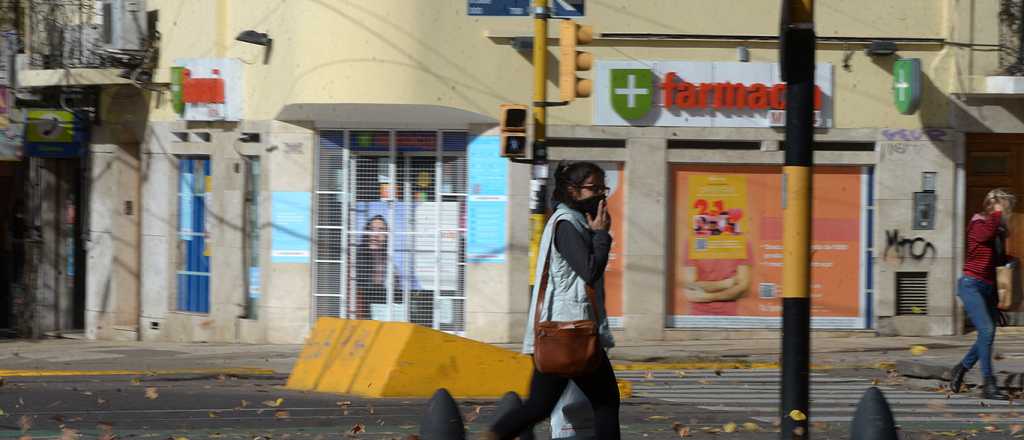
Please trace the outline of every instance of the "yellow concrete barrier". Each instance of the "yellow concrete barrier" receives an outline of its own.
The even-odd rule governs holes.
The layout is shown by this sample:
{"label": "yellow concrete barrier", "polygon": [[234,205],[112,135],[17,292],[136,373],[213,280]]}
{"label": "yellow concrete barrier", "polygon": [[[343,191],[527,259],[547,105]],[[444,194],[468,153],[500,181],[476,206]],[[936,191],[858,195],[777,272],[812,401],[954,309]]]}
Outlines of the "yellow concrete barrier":
{"label": "yellow concrete barrier", "polygon": [[478,397],[496,398],[511,390],[525,397],[533,371],[530,357],[494,346],[407,323],[320,318],[289,376],[286,388],[300,390],[312,390],[370,397],[430,397],[438,388],[445,387],[455,398]]}

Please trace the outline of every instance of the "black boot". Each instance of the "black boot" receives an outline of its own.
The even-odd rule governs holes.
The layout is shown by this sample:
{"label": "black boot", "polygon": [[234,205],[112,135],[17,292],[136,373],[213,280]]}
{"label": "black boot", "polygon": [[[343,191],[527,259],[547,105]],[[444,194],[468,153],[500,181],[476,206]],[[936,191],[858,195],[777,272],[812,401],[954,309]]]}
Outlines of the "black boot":
{"label": "black boot", "polygon": [[950,390],[954,393],[959,393],[963,384],[964,377],[968,370],[964,367],[962,363],[958,363],[950,372],[950,382],[949,386]]}
{"label": "black boot", "polygon": [[983,398],[995,400],[1007,400],[1008,397],[999,387],[995,376],[989,376],[984,378],[984,382],[982,392]]}

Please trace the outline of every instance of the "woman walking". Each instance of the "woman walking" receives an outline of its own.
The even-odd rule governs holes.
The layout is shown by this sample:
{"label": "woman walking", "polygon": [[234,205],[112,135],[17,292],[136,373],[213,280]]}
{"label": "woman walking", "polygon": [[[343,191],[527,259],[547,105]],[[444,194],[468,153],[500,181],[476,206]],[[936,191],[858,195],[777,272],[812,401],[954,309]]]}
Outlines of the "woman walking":
{"label": "woman walking", "polygon": [[594,411],[594,432],[597,440],[620,439],[619,412],[620,399],[615,376],[605,350],[614,345],[605,312],[603,276],[608,261],[612,238],[608,232],[611,222],[606,207],[606,191],[604,171],[591,162],[578,162],[568,165],[560,165],[555,173],[554,200],[559,204],[546,226],[541,240],[534,287],[524,343],[523,353],[535,354],[535,332],[538,322],[592,320],[596,322],[598,345],[592,367],[570,377],[539,371],[535,361],[528,400],[518,409],[504,415],[492,427],[487,439],[514,439],[521,432],[548,417],[571,380],[584,392]]}
{"label": "woman walking", "polygon": [[982,396],[987,399],[1007,399],[1006,395],[1001,391],[993,374],[992,359],[992,347],[995,335],[995,327],[999,313],[996,307],[998,300],[995,286],[996,280],[996,267],[1004,262],[1003,246],[998,246],[1005,237],[1007,221],[1012,212],[1016,200],[1015,196],[1002,189],[994,189],[987,194],[983,203],[983,212],[974,215],[968,225],[966,245],[966,257],[963,269],[963,275],[959,280],[957,294],[963,303],[965,310],[977,333],[976,341],[964,358],[951,371],[950,389],[954,392],[959,392],[966,372],[980,360],[983,379]]}

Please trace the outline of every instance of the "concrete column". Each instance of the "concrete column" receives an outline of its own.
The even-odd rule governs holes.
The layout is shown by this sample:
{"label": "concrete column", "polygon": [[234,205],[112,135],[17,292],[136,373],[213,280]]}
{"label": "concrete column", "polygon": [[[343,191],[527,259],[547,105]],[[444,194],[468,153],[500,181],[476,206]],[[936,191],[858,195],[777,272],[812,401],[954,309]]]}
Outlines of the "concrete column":
{"label": "concrete column", "polygon": [[[529,201],[530,165],[509,163],[507,224],[508,244],[505,263],[472,263],[466,265],[466,336],[479,341],[494,343],[521,342],[524,332],[530,293],[529,288],[529,250],[530,240]],[[497,131],[491,126],[470,126],[470,136],[497,136]]]}
{"label": "concrete column", "polygon": [[147,250],[140,255],[140,299],[141,303],[140,336],[141,340],[160,340],[169,306],[176,297],[174,256],[176,241],[178,189],[177,182],[178,164],[176,158],[169,153],[167,146],[170,134],[163,124],[154,124],[149,130],[143,145],[141,189],[141,199],[139,209],[142,248]]}
{"label": "concrete column", "polygon": [[627,161],[625,167],[625,219],[614,219],[625,222],[625,259],[623,302],[625,340],[663,340],[665,326],[667,285],[666,254],[671,247],[666,243],[669,208],[667,204],[668,188],[667,140],[663,138],[636,138],[627,140]]}
{"label": "concrete column", "polygon": [[[260,302],[259,321],[263,321],[267,343],[301,343],[310,332],[312,311],[317,306],[312,301],[312,267],[314,255],[310,256],[309,263],[270,263],[262,266],[263,278],[263,290]],[[267,173],[264,177],[269,189],[266,200],[272,200],[274,192],[313,192],[315,145],[315,131],[296,125],[273,123],[268,142],[279,147],[263,155]],[[273,215],[271,203],[265,203],[261,223],[268,226],[261,229],[261,243],[271,244],[275,233],[282,233],[269,226]],[[311,226],[315,227],[315,220],[311,220]]]}

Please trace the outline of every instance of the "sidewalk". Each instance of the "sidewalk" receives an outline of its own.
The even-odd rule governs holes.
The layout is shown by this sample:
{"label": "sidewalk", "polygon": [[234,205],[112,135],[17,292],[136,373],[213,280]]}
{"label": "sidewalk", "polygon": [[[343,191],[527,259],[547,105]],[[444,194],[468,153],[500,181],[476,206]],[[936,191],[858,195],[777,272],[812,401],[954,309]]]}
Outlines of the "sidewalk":
{"label": "sidewalk", "polygon": [[[74,371],[141,370],[154,372],[184,370],[216,372],[242,368],[263,370],[263,374],[288,374],[302,346],[298,345],[257,345],[222,343],[184,343],[97,341],[62,339],[34,340],[0,340],[0,370],[69,370]],[[812,363],[817,368],[846,369],[869,368],[896,368],[901,374],[925,378],[938,378],[960,359],[974,341],[974,334],[937,337],[876,337],[869,334],[855,337],[829,337],[827,333],[816,333],[812,343]],[[779,359],[781,347],[778,337],[766,332],[762,338],[722,340],[665,341],[641,343],[624,343],[611,350],[612,360],[623,368],[679,368],[774,367]],[[1024,373],[1024,329],[999,329],[996,341],[996,369],[1003,374]],[[927,351],[911,353],[911,346],[924,346]],[[518,350],[518,344],[501,344],[505,349]]]}

